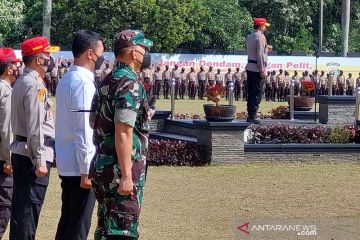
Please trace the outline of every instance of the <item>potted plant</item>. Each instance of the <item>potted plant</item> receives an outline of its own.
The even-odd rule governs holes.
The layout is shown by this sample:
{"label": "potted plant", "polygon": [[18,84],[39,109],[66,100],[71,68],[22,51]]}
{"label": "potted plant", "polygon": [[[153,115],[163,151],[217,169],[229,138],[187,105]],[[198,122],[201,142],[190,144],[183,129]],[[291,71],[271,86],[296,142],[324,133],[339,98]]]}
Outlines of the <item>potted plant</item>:
{"label": "potted plant", "polygon": [[235,117],[236,110],[236,106],[230,105],[219,105],[219,103],[225,92],[225,87],[216,85],[214,86],[208,86],[206,90],[206,93],[207,101],[211,101],[215,103],[216,104],[206,104],[202,105],[204,106],[205,117],[207,121],[220,122],[231,122]]}
{"label": "potted plant", "polygon": [[[297,111],[310,111],[312,108],[315,102],[315,98],[311,96],[310,97],[310,92],[314,90],[315,89],[315,85],[311,80],[307,79],[306,79],[302,81],[302,87],[300,91],[300,96],[294,96],[294,110]],[[290,106],[290,97],[292,96],[288,96],[288,103]]]}

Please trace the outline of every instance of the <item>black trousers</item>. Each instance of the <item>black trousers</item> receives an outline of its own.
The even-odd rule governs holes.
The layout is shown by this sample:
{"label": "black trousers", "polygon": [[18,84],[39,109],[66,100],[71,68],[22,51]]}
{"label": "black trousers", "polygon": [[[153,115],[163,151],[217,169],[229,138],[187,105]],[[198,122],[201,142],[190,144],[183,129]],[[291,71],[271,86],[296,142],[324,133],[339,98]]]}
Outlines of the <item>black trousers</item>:
{"label": "black trousers", "polygon": [[256,116],[262,97],[263,86],[263,82],[262,80],[259,72],[255,72],[249,71],[247,69],[247,78],[248,76],[247,83],[247,94],[248,92],[247,100],[248,98],[247,104],[248,118],[252,119],[256,118]]}
{"label": "black trousers", "polygon": [[47,161],[48,174],[43,177],[37,177],[35,174],[35,167],[28,157],[16,154],[12,154],[12,162],[13,172],[14,188],[11,211],[10,232],[10,240],[34,240],[39,219],[40,212],[45,198],[46,191],[48,186],[51,167],[51,163]]}
{"label": "black trousers", "polygon": [[158,100],[159,98],[161,87],[162,81],[160,80],[156,80],[155,83],[153,90],[153,95],[156,95],[157,97]]}
{"label": "black trousers", "polygon": [[270,101],[271,95],[271,89],[270,84],[266,84],[265,91],[265,95],[266,101]]}
{"label": "black trousers", "polygon": [[55,239],[58,240],[84,240],[88,238],[88,234],[91,226],[91,220],[94,207],[95,203],[95,196],[94,192],[90,189],[84,189],[80,187],[81,177],[74,176],[72,177],[68,177],[60,176],[61,180],[62,194],[62,200],[61,217],[58,226]]}
{"label": "black trousers", "polygon": [[234,91],[235,101],[239,101],[241,97],[241,86],[240,81],[235,81],[234,87]]}
{"label": "black trousers", "polygon": [[13,179],[12,175],[9,175],[3,172],[3,167],[5,163],[5,161],[0,161],[0,239],[2,239],[7,227],[9,221],[11,216],[11,204],[13,192]]}
{"label": "black trousers", "polygon": [[195,83],[194,81],[190,81],[189,83],[188,90],[189,95],[189,99],[195,99],[196,92],[196,88]]}
{"label": "black trousers", "polygon": [[164,81],[163,90],[164,99],[168,99],[169,98],[170,84],[170,80],[165,79]]}
{"label": "black trousers", "polygon": [[205,80],[199,80],[198,82],[199,86],[198,91],[198,98],[202,100],[204,96],[205,92]]}

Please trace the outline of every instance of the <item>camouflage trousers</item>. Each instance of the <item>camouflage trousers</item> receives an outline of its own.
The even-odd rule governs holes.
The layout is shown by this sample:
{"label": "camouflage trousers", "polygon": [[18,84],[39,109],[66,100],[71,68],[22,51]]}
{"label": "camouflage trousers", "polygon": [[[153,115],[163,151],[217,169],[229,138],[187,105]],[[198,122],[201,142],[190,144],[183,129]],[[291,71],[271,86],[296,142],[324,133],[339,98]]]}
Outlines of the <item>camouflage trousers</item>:
{"label": "camouflage trousers", "polygon": [[139,218],[143,196],[143,187],[135,186],[133,195],[124,196],[117,193],[117,186],[112,186],[112,183],[107,183],[94,179],[92,180],[93,188],[98,204],[98,213],[97,211],[98,221],[95,233],[94,240],[123,239],[119,236],[129,237],[128,239],[137,239],[139,236]]}

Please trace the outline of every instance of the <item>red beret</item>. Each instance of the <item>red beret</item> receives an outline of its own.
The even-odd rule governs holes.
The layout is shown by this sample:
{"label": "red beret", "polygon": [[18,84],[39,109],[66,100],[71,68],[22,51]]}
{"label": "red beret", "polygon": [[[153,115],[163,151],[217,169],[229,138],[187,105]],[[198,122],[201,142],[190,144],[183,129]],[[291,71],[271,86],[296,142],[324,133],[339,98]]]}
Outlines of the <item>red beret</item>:
{"label": "red beret", "polygon": [[47,38],[48,37],[40,36],[39,37],[35,37],[30,39],[25,40],[21,45],[20,47],[22,52],[22,56],[28,56],[37,54],[43,52],[49,53],[54,52],[58,52],[60,49],[60,47],[56,46],[51,46]]}
{"label": "red beret", "polygon": [[255,18],[253,22],[253,25],[258,26],[266,25],[264,26],[268,27],[270,26],[270,25],[265,18]]}
{"label": "red beret", "polygon": [[0,62],[6,63],[10,63],[21,62],[22,60],[17,58],[13,49],[9,48],[0,48]]}

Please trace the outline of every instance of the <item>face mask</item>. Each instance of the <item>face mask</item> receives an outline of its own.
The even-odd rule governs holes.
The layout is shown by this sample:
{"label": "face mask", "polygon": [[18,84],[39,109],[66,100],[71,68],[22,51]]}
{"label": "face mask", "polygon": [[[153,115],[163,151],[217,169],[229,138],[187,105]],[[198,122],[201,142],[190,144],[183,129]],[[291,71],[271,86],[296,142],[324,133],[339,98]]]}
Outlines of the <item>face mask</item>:
{"label": "face mask", "polygon": [[16,78],[20,77],[19,76],[19,72],[18,69],[14,70],[13,68],[13,71],[12,76]]}
{"label": "face mask", "polygon": [[102,64],[103,64],[105,60],[104,56],[100,56],[100,57],[96,55],[94,51],[95,56],[97,56],[97,60],[96,61],[92,60],[95,62],[95,69],[93,70],[97,71],[95,70],[100,70],[102,66]]}
{"label": "face mask", "polygon": [[56,66],[53,58],[50,56],[50,60],[48,60],[48,65],[47,72],[52,72],[52,71],[55,67]]}
{"label": "face mask", "polygon": [[105,60],[104,56],[100,56],[102,57],[98,57],[97,61],[95,63],[95,70],[100,70]]}
{"label": "face mask", "polygon": [[47,69],[45,70],[48,74],[49,73],[55,68],[55,64],[54,60],[50,55],[50,59],[44,59],[43,57],[44,63],[42,66],[45,68]]}
{"label": "face mask", "polygon": [[[146,68],[149,68],[151,65],[151,57],[150,53],[146,50],[143,56],[143,62],[141,64],[140,70],[142,70]],[[140,63],[138,60],[137,61]]]}

